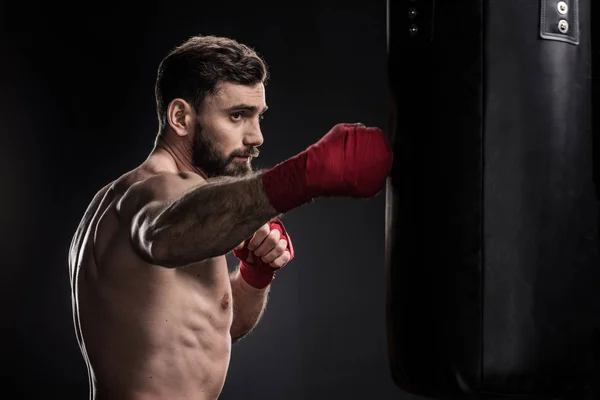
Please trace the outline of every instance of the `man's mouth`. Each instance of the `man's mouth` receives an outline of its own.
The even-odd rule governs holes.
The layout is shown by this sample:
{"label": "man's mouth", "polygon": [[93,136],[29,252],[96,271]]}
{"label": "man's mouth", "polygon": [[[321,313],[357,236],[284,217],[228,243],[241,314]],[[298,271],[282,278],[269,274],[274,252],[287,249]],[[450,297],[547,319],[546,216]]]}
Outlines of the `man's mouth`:
{"label": "man's mouth", "polygon": [[254,158],[258,156],[258,154],[237,154],[233,157],[239,159],[249,159]]}

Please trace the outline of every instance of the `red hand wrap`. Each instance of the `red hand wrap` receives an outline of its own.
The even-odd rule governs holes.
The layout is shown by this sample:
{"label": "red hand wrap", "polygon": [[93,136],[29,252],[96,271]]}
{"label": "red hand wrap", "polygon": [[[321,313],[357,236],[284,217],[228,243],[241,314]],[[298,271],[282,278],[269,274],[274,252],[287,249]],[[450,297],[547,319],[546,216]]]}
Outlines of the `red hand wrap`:
{"label": "red hand wrap", "polygon": [[[253,260],[251,263],[247,261],[250,250],[248,248],[249,241],[248,239],[241,250],[233,250],[234,255],[241,261],[240,270],[240,274],[245,281],[252,286],[258,289],[264,288],[270,284],[277,269],[272,267],[268,263],[263,262],[261,258],[257,256],[253,256]],[[278,219],[273,219],[269,225],[271,230],[278,230],[280,233],[280,239],[286,240],[287,244],[286,250],[290,253],[290,262],[294,257],[294,249],[290,238],[282,222]]]}
{"label": "red hand wrap", "polygon": [[280,213],[285,213],[320,196],[347,196],[357,198],[367,198],[375,196],[383,187],[392,165],[393,153],[383,132],[376,128],[369,128],[359,124],[337,124],[323,138],[300,153],[264,172],[262,180],[264,190],[272,206]]}
{"label": "red hand wrap", "polygon": [[308,202],[312,201],[313,194],[309,191],[309,187],[307,179],[306,167],[308,156],[308,152],[302,152],[264,172],[262,180],[264,190],[267,195],[272,206],[277,212],[284,213]]}

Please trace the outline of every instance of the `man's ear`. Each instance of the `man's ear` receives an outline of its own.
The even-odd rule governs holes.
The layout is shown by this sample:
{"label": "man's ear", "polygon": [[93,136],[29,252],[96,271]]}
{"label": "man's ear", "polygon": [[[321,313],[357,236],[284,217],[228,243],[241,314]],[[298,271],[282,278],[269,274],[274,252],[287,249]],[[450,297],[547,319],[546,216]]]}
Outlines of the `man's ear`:
{"label": "man's ear", "polygon": [[178,136],[186,136],[193,130],[194,126],[192,122],[195,120],[195,113],[189,103],[179,97],[171,101],[167,109],[167,121],[169,125]]}

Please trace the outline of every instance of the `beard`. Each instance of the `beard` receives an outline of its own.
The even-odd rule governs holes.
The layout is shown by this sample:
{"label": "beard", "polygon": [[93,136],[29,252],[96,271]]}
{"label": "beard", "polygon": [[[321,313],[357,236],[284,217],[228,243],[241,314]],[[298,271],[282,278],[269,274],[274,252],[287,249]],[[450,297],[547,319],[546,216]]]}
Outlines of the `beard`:
{"label": "beard", "polygon": [[207,175],[208,179],[221,176],[227,176],[238,177],[247,175],[252,172],[252,167],[249,160],[245,162],[234,159],[237,157],[254,157],[258,156],[258,151],[255,147],[234,151],[229,156],[225,156],[222,152],[217,149],[213,142],[204,135],[200,123],[196,123],[192,149],[192,161],[194,165]]}

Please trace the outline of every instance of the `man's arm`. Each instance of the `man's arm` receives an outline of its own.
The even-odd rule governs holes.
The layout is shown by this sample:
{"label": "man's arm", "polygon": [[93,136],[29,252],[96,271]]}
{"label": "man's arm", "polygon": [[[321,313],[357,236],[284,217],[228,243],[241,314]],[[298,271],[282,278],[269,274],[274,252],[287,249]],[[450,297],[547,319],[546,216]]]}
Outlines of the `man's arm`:
{"label": "man's arm", "polygon": [[190,174],[165,174],[150,178],[126,194],[120,203],[121,214],[130,219],[132,242],[134,247],[142,257],[155,264],[170,267],[179,267],[227,253],[240,243],[249,237],[263,224],[280,214],[273,208],[264,192],[260,173],[256,173],[242,178],[224,178],[212,181],[205,181]]}
{"label": "man's arm", "polygon": [[[317,197],[348,196],[355,198],[369,198],[374,196],[383,188],[392,165],[393,153],[383,132],[376,128],[368,128],[360,124],[338,124],[316,143],[294,156],[265,171],[242,178],[229,178],[192,187],[175,201],[156,198],[164,191],[173,186],[182,186],[182,174],[161,174],[154,182],[155,187],[145,182],[124,196],[129,201],[123,201],[123,210],[135,210],[134,214],[125,212],[121,217],[131,224],[131,237],[135,250],[143,257],[155,264],[174,267],[185,265],[227,253],[269,220],[310,202]],[[137,192],[141,192],[140,197],[132,194]]]}
{"label": "man's arm", "polygon": [[264,312],[267,302],[270,285],[260,289],[255,288],[245,282],[240,273],[239,268],[236,268],[236,270],[230,274],[233,302],[233,322],[230,331],[233,343],[235,343],[248,334],[259,322]]}

